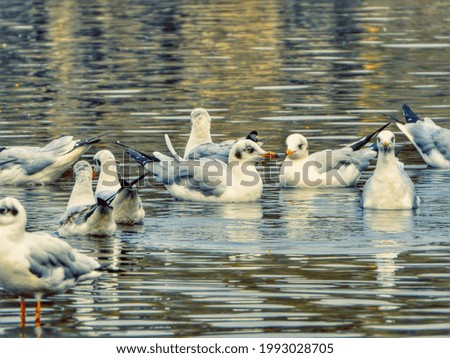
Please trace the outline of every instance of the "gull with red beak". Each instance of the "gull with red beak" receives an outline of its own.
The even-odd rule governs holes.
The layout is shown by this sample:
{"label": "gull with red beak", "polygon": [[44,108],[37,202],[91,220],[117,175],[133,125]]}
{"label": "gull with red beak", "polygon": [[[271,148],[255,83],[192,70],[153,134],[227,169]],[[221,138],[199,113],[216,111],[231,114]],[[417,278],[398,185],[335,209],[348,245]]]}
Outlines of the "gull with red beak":
{"label": "gull with red beak", "polygon": [[418,207],[420,203],[420,199],[416,194],[415,187],[408,174],[404,171],[402,163],[399,162],[395,156],[395,135],[390,131],[381,131],[377,138],[377,147],[379,152],[376,167],[374,173],[367,181],[363,189],[362,198],[362,207],[370,209],[414,209]]}
{"label": "gull with red beak", "polygon": [[202,158],[198,160],[183,159],[174,152],[169,140],[169,147],[173,156],[164,155],[158,152],[149,155],[125,146],[128,154],[147,169],[152,172],[158,181],[162,182],[173,197],[180,200],[207,202],[252,202],[260,199],[263,189],[262,179],[256,168],[256,163],[266,158],[275,158],[275,153],[264,151],[258,144],[251,140],[246,139],[235,142],[230,151],[227,164],[219,160],[207,158]]}
{"label": "gull with red beak", "polygon": [[312,188],[319,187],[350,187],[355,186],[361,174],[370,164],[371,160],[375,158],[377,154],[375,148],[371,147],[365,149],[366,144],[376,135],[389,125],[389,122],[374,132],[343,148],[334,150],[325,150],[314,153],[310,155],[308,148],[308,141],[303,135],[296,133],[289,136],[286,140],[287,148],[286,153],[286,157],[280,169],[279,182],[282,187]]}

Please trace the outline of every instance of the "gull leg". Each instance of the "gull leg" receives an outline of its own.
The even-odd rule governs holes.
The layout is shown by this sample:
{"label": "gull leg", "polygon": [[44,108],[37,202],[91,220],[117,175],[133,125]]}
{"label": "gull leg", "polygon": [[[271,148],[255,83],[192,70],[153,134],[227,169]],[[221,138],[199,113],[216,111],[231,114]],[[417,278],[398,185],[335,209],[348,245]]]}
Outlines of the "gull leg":
{"label": "gull leg", "polygon": [[35,314],[35,326],[37,327],[41,327],[40,312],[41,314],[41,304],[40,299],[37,299]]}
{"label": "gull leg", "polygon": [[25,327],[26,319],[26,307],[24,299],[20,299],[20,308],[21,328]]}

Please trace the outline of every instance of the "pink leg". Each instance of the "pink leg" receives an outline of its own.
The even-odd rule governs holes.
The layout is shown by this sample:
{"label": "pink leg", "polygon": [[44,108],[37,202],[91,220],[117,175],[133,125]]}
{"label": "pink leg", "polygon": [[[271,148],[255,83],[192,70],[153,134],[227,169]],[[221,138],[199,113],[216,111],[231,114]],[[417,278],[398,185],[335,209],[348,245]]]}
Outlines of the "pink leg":
{"label": "pink leg", "polygon": [[38,299],[36,304],[35,317],[35,323],[36,327],[40,327],[41,325],[40,315],[41,311],[41,304],[40,299]]}

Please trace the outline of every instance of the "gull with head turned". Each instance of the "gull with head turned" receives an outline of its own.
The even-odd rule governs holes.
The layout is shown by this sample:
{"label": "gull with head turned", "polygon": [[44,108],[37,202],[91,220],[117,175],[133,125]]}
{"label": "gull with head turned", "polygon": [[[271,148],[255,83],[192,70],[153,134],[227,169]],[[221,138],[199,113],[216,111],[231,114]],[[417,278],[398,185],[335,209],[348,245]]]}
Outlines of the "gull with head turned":
{"label": "gull with head turned", "polygon": [[25,209],[19,201],[14,198],[8,197],[0,200],[0,286],[10,293],[17,295],[20,299],[21,326],[25,326],[25,298],[35,298],[37,302],[35,314],[36,326],[40,326],[41,298],[45,296],[64,292],[71,287],[82,281],[97,278],[100,274],[96,270],[100,268],[100,264],[92,258],[77,251],[64,241],[44,232],[27,232],[25,228],[27,220]]}

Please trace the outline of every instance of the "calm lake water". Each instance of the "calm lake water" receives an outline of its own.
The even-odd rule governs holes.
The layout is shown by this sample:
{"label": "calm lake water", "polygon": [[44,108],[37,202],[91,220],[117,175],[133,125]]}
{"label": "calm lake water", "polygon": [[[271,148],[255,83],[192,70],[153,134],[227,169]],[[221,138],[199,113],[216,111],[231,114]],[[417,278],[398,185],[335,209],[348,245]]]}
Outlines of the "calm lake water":
{"label": "calm lake water", "polygon": [[[371,131],[386,121],[384,114],[398,115],[403,103],[450,129],[450,18],[447,1],[306,1],[284,0],[249,1],[27,0],[4,0],[0,12],[0,145],[41,145],[65,133],[81,139],[108,131],[102,142],[91,149],[84,158],[90,160],[97,150],[108,148],[115,154],[126,177],[135,177],[136,165],[113,143],[118,140],[147,152],[165,149],[163,134],[169,133],[176,148],[183,149],[189,134],[189,114],[192,108],[203,107],[210,110],[215,141],[240,137],[256,128],[265,139],[266,150],[285,151],[284,138],[297,131],[309,138],[311,151],[342,146]],[[271,162],[260,167],[266,184],[261,202],[248,204],[205,204],[174,201],[161,185],[151,180],[140,189],[146,212],[144,226],[119,229],[113,238],[78,237],[66,240],[75,247],[110,266],[110,270],[94,283],[81,284],[66,293],[43,301],[42,337],[187,337],[197,336],[244,337],[366,337],[450,336],[450,302],[449,171],[428,169],[411,144],[394,126],[401,157],[424,203],[417,211],[382,212],[364,211],[358,205],[361,188],[371,171],[364,174],[357,188],[337,190],[280,190],[276,184],[279,163]],[[29,230],[57,233],[57,220],[64,211],[74,181],[70,172],[51,187],[0,187],[0,196],[13,195],[26,205]],[[34,336],[32,300],[28,302],[28,327],[19,329],[19,303],[15,297],[0,289],[0,337]]]}

